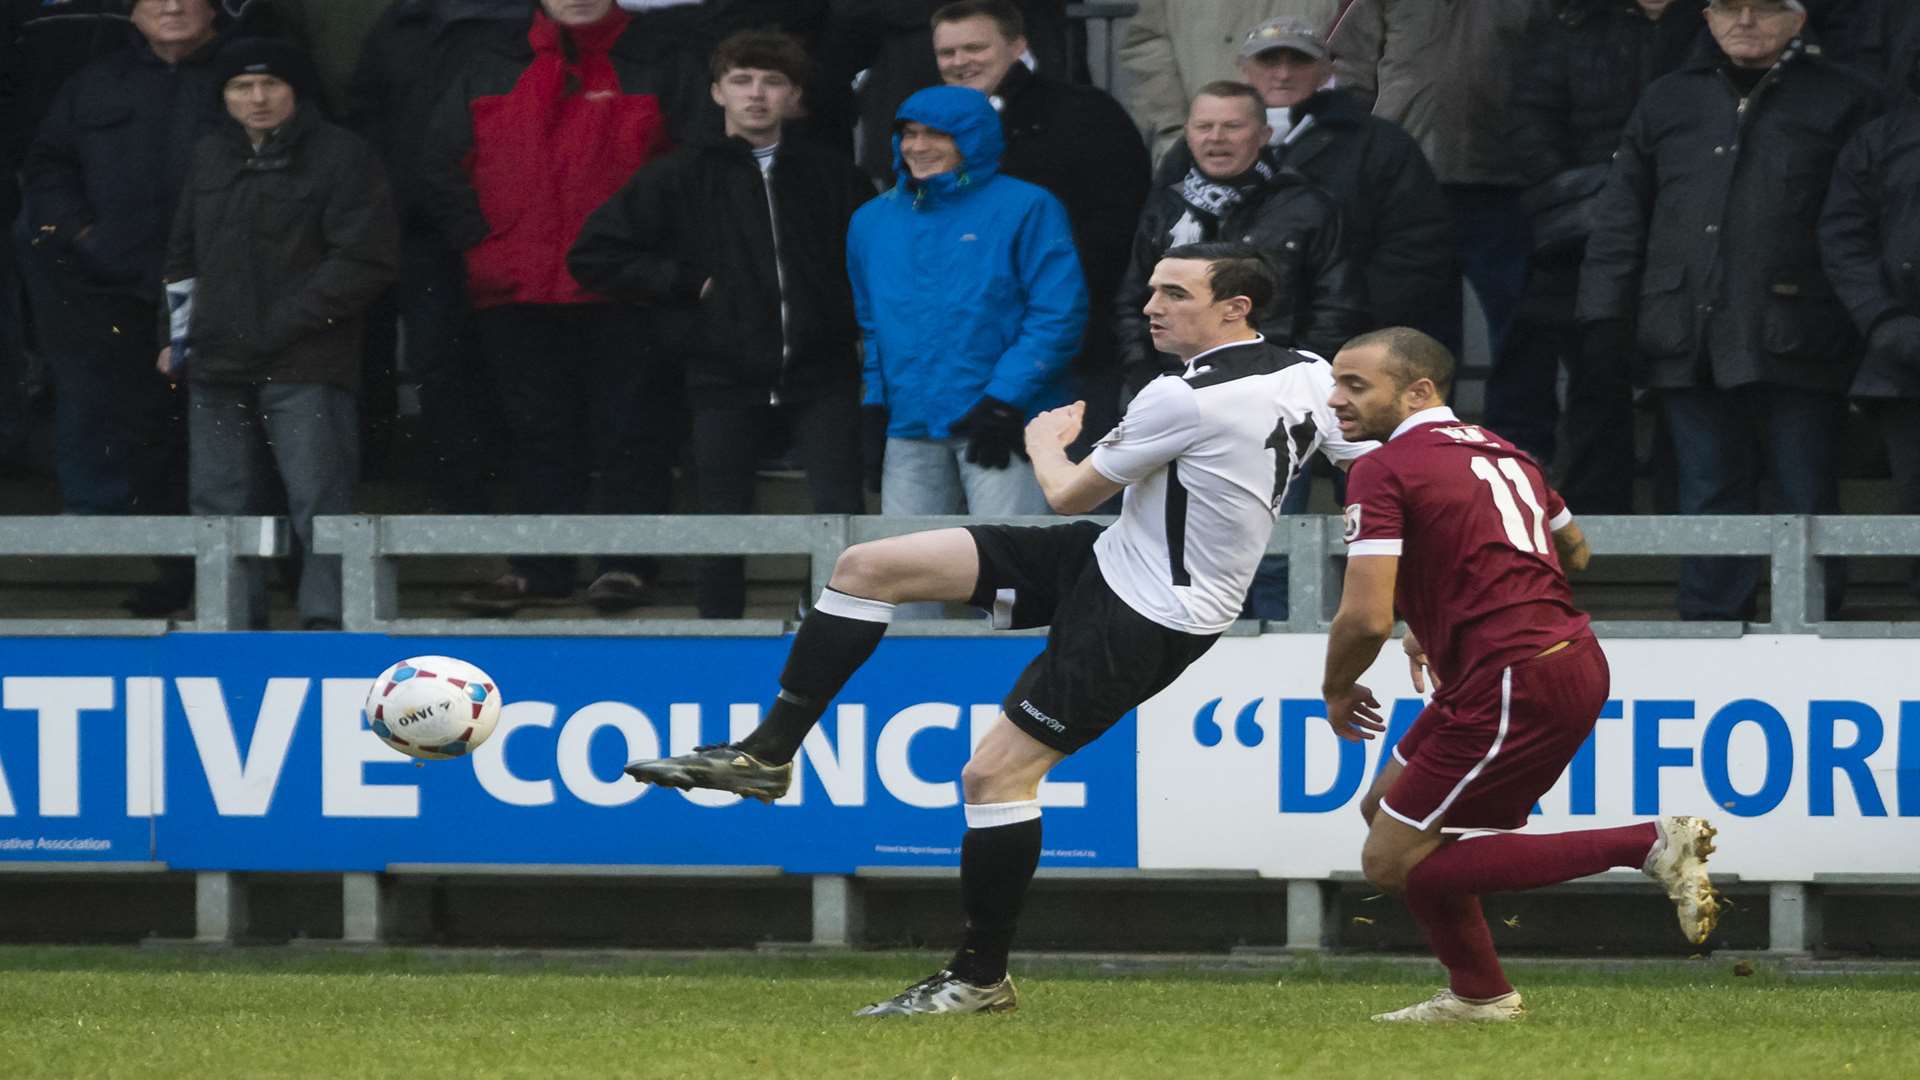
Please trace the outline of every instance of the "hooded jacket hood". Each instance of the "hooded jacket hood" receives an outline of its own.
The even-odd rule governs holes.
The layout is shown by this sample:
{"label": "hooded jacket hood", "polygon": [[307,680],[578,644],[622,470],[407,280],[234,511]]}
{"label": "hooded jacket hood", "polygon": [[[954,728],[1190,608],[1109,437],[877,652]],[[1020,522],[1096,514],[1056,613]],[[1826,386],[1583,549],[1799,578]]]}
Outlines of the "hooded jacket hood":
{"label": "hooded jacket hood", "polygon": [[[985,94],[966,87],[941,86],[922,90],[909,97],[898,110],[892,142],[894,169],[901,185],[910,188],[917,186],[936,193],[950,193],[987,180],[998,172],[1005,145],[1000,117]],[[914,181],[901,153],[900,126],[910,121],[952,136],[963,159],[958,171],[939,175],[919,185]]]}

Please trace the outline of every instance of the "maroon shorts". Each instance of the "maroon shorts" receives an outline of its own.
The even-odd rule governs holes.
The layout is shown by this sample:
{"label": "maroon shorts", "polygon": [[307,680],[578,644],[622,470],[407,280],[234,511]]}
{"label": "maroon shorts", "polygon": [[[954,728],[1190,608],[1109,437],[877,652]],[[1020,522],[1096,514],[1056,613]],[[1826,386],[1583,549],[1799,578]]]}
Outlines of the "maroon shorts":
{"label": "maroon shorts", "polygon": [[1451,829],[1516,829],[1524,826],[1538,798],[1551,788],[1592,730],[1610,692],[1609,669],[1603,650],[1591,635],[1583,635],[1555,653],[1528,658],[1507,667],[1483,669],[1437,695],[1395,747],[1393,756],[1405,767],[1383,799],[1380,809],[1406,824],[1424,830],[1438,822]]}

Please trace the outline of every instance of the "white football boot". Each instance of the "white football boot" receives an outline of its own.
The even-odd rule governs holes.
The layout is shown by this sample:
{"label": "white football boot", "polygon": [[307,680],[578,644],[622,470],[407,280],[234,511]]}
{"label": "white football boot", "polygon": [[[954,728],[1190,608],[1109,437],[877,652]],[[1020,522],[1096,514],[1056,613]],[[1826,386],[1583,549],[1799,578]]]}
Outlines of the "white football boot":
{"label": "white football boot", "polygon": [[1394,1011],[1375,1015],[1371,1018],[1377,1022],[1436,1023],[1514,1021],[1524,1017],[1526,1009],[1518,992],[1513,991],[1489,1001],[1478,1002],[1458,997],[1450,990],[1442,990],[1425,1001]]}
{"label": "white football boot", "polygon": [[1683,934],[1694,944],[1704,943],[1716,925],[1720,906],[1717,894],[1709,879],[1706,864],[1708,856],[1716,850],[1712,840],[1717,832],[1706,819],[1687,816],[1667,816],[1655,820],[1659,835],[1643,866],[1643,872],[1662,886],[1675,905]]}
{"label": "white football boot", "polygon": [[981,987],[964,981],[950,971],[943,969],[891,998],[856,1010],[854,1015],[863,1017],[902,1016],[948,1013],[979,1013],[1010,1012],[1017,1008],[1018,996],[1010,977],[1006,976],[991,986]]}

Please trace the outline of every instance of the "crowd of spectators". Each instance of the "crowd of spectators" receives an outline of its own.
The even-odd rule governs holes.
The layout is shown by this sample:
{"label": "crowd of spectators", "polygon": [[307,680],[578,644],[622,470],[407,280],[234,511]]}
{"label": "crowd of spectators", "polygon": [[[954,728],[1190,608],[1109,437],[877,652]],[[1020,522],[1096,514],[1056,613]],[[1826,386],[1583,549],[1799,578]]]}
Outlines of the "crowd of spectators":
{"label": "crowd of spectators", "polygon": [[[1358,332],[1406,324],[1461,350],[1469,295],[1487,326],[1486,422],[1550,465],[1576,512],[1634,511],[1638,415],[1656,419],[1655,455],[1678,513],[1833,513],[1844,433],[1865,420],[1884,438],[1899,512],[1920,513],[1920,14],[1898,0],[1146,0],[1115,31],[1118,99],[1087,79],[1085,31],[1049,0],[0,0],[0,463],[23,462],[33,394],[52,401],[53,463],[63,510],[73,514],[286,513],[305,553],[314,516],[347,512],[397,412],[414,418],[431,511],[666,514],[681,470],[696,512],[749,513],[766,432],[784,433],[817,512],[910,514],[1044,514],[1020,432],[1040,409],[1086,400],[1085,453],[1145,382],[1171,369],[1147,335],[1145,278],[1170,246],[1229,238],[1261,247],[1283,286],[1258,326],[1272,342],[1329,355]],[[1700,558],[1685,564],[1676,606],[1684,618],[1750,618],[1758,579],[1750,561]],[[495,614],[576,596],[574,559],[518,558],[461,604]],[[606,558],[585,597],[607,612],[646,603],[660,572],[654,560]],[[339,625],[339,569],[307,554],[297,564],[302,626]],[[712,558],[698,572],[701,616],[739,618],[747,604],[740,559]],[[129,599],[142,615],[185,607],[191,581],[176,570]]]}

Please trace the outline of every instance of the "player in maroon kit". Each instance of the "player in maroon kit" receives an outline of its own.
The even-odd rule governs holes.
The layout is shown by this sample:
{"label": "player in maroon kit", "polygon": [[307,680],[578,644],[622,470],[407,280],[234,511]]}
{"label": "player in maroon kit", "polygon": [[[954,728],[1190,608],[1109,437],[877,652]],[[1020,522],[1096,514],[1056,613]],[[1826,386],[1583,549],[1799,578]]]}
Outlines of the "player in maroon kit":
{"label": "player in maroon kit", "polygon": [[1467,830],[1518,830],[1588,736],[1609,694],[1608,664],[1584,613],[1575,608],[1562,565],[1584,569],[1590,553],[1578,526],[1531,457],[1483,427],[1460,422],[1446,405],[1455,362],[1444,346],[1420,332],[1397,327],[1357,337],[1335,358],[1332,406],[1347,440],[1378,439],[1383,446],[1354,462],[1349,478],[1345,536],[1349,555],[1342,602],[1332,628],[1323,689],[1333,730],[1344,740],[1370,740],[1386,728],[1371,690],[1358,683],[1392,633],[1396,607],[1409,627],[1404,643],[1416,691],[1434,681],[1433,699],[1398,745],[1362,805],[1370,828],[1361,859],[1368,879],[1384,891],[1401,893],[1450,975],[1450,987],[1426,1001],[1373,1019],[1417,1022],[1517,1019],[1525,1008],[1502,972],[1480,904],[1479,894],[1541,887],[1621,867],[1639,868],[1668,889],[1688,939],[1702,943],[1716,923],[1718,906],[1704,866],[1714,831],[1704,819],[1674,816],[1626,827],[1555,834],[1498,834],[1459,838]]}

